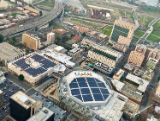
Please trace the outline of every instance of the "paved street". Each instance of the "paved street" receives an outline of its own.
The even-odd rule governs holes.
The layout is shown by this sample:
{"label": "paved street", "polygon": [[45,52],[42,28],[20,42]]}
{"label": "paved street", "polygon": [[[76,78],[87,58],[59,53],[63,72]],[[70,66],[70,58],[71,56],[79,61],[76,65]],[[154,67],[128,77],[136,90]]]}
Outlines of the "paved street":
{"label": "paved street", "polygon": [[20,87],[13,83],[9,80],[7,79],[4,83],[0,84],[0,90],[4,91],[3,92],[3,98],[2,96],[3,101],[3,105],[0,109],[0,120],[3,119],[7,114],[8,116],[9,110],[9,102],[10,96],[11,96],[15,93],[20,90],[24,90],[20,88]]}

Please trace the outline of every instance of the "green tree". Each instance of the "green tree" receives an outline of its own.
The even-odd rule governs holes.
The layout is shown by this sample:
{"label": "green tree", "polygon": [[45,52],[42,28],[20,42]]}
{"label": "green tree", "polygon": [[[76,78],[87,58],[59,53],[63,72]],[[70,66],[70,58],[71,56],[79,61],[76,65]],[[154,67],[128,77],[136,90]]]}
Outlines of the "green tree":
{"label": "green tree", "polygon": [[1,44],[4,40],[4,37],[1,33],[0,35],[0,42]]}
{"label": "green tree", "polygon": [[40,10],[39,15],[42,16],[43,14],[42,10],[41,12]]}
{"label": "green tree", "polygon": [[85,31],[83,34],[82,32],[82,37],[85,37],[86,35]]}
{"label": "green tree", "polygon": [[22,74],[21,73],[18,77],[19,80],[22,81],[24,80],[24,75]]}

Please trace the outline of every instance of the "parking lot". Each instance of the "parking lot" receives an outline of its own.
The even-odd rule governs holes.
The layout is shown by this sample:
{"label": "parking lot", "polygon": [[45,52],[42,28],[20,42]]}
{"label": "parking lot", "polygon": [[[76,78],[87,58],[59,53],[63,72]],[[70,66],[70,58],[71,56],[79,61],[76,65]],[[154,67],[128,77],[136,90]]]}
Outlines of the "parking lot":
{"label": "parking lot", "polygon": [[10,81],[6,79],[6,81],[4,83],[0,84],[0,90],[4,91],[3,92],[2,101],[3,99],[3,105],[4,106],[0,107],[0,120],[2,120],[5,116],[9,114],[9,102],[10,96],[11,96],[18,91],[21,90],[20,88],[15,85],[15,84]]}

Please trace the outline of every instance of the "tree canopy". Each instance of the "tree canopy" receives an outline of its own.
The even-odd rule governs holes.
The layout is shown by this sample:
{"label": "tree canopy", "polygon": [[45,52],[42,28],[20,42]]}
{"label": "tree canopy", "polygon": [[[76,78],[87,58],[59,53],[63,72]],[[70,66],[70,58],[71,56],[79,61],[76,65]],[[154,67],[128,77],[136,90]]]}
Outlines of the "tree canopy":
{"label": "tree canopy", "polygon": [[21,73],[18,77],[19,80],[22,81],[24,80],[24,75],[22,74]]}
{"label": "tree canopy", "polygon": [[4,40],[4,37],[1,33],[0,35],[0,42],[1,44]]}

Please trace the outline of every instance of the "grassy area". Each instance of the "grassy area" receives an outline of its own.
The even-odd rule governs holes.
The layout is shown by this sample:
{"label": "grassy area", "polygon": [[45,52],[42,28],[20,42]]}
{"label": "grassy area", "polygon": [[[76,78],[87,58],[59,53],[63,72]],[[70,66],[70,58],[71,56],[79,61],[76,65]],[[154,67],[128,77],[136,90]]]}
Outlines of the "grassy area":
{"label": "grassy area", "polygon": [[151,34],[147,39],[149,42],[156,42],[156,43],[160,42],[160,21],[159,21],[153,26],[154,28],[154,29],[152,33]]}
{"label": "grassy area", "polygon": [[108,35],[109,37],[112,31],[113,26],[105,26],[101,31],[102,33]]}
{"label": "grassy area", "polygon": [[145,32],[143,30],[139,29],[138,29],[134,32],[134,36],[137,38],[139,38],[144,35]]}
{"label": "grassy area", "polygon": [[157,36],[157,35],[153,33],[146,39],[151,42],[156,42],[156,43],[160,42],[160,36]]}
{"label": "grassy area", "polygon": [[138,16],[138,19],[139,23],[143,29],[147,29],[148,25],[154,18],[153,17],[143,16]]}
{"label": "grassy area", "polygon": [[130,20],[131,21],[133,21],[133,15],[132,11],[125,11],[121,9],[119,9],[119,12],[120,16],[121,16]]}
{"label": "grassy area", "polygon": [[83,26],[91,29],[97,31],[101,30],[101,28],[106,24],[96,23],[98,22],[93,22],[81,19],[77,18],[69,18],[69,21],[74,24]]}
{"label": "grassy area", "polygon": [[40,3],[39,5],[47,6],[48,7],[53,7],[54,5],[54,4],[53,0],[45,0],[45,1]]}

